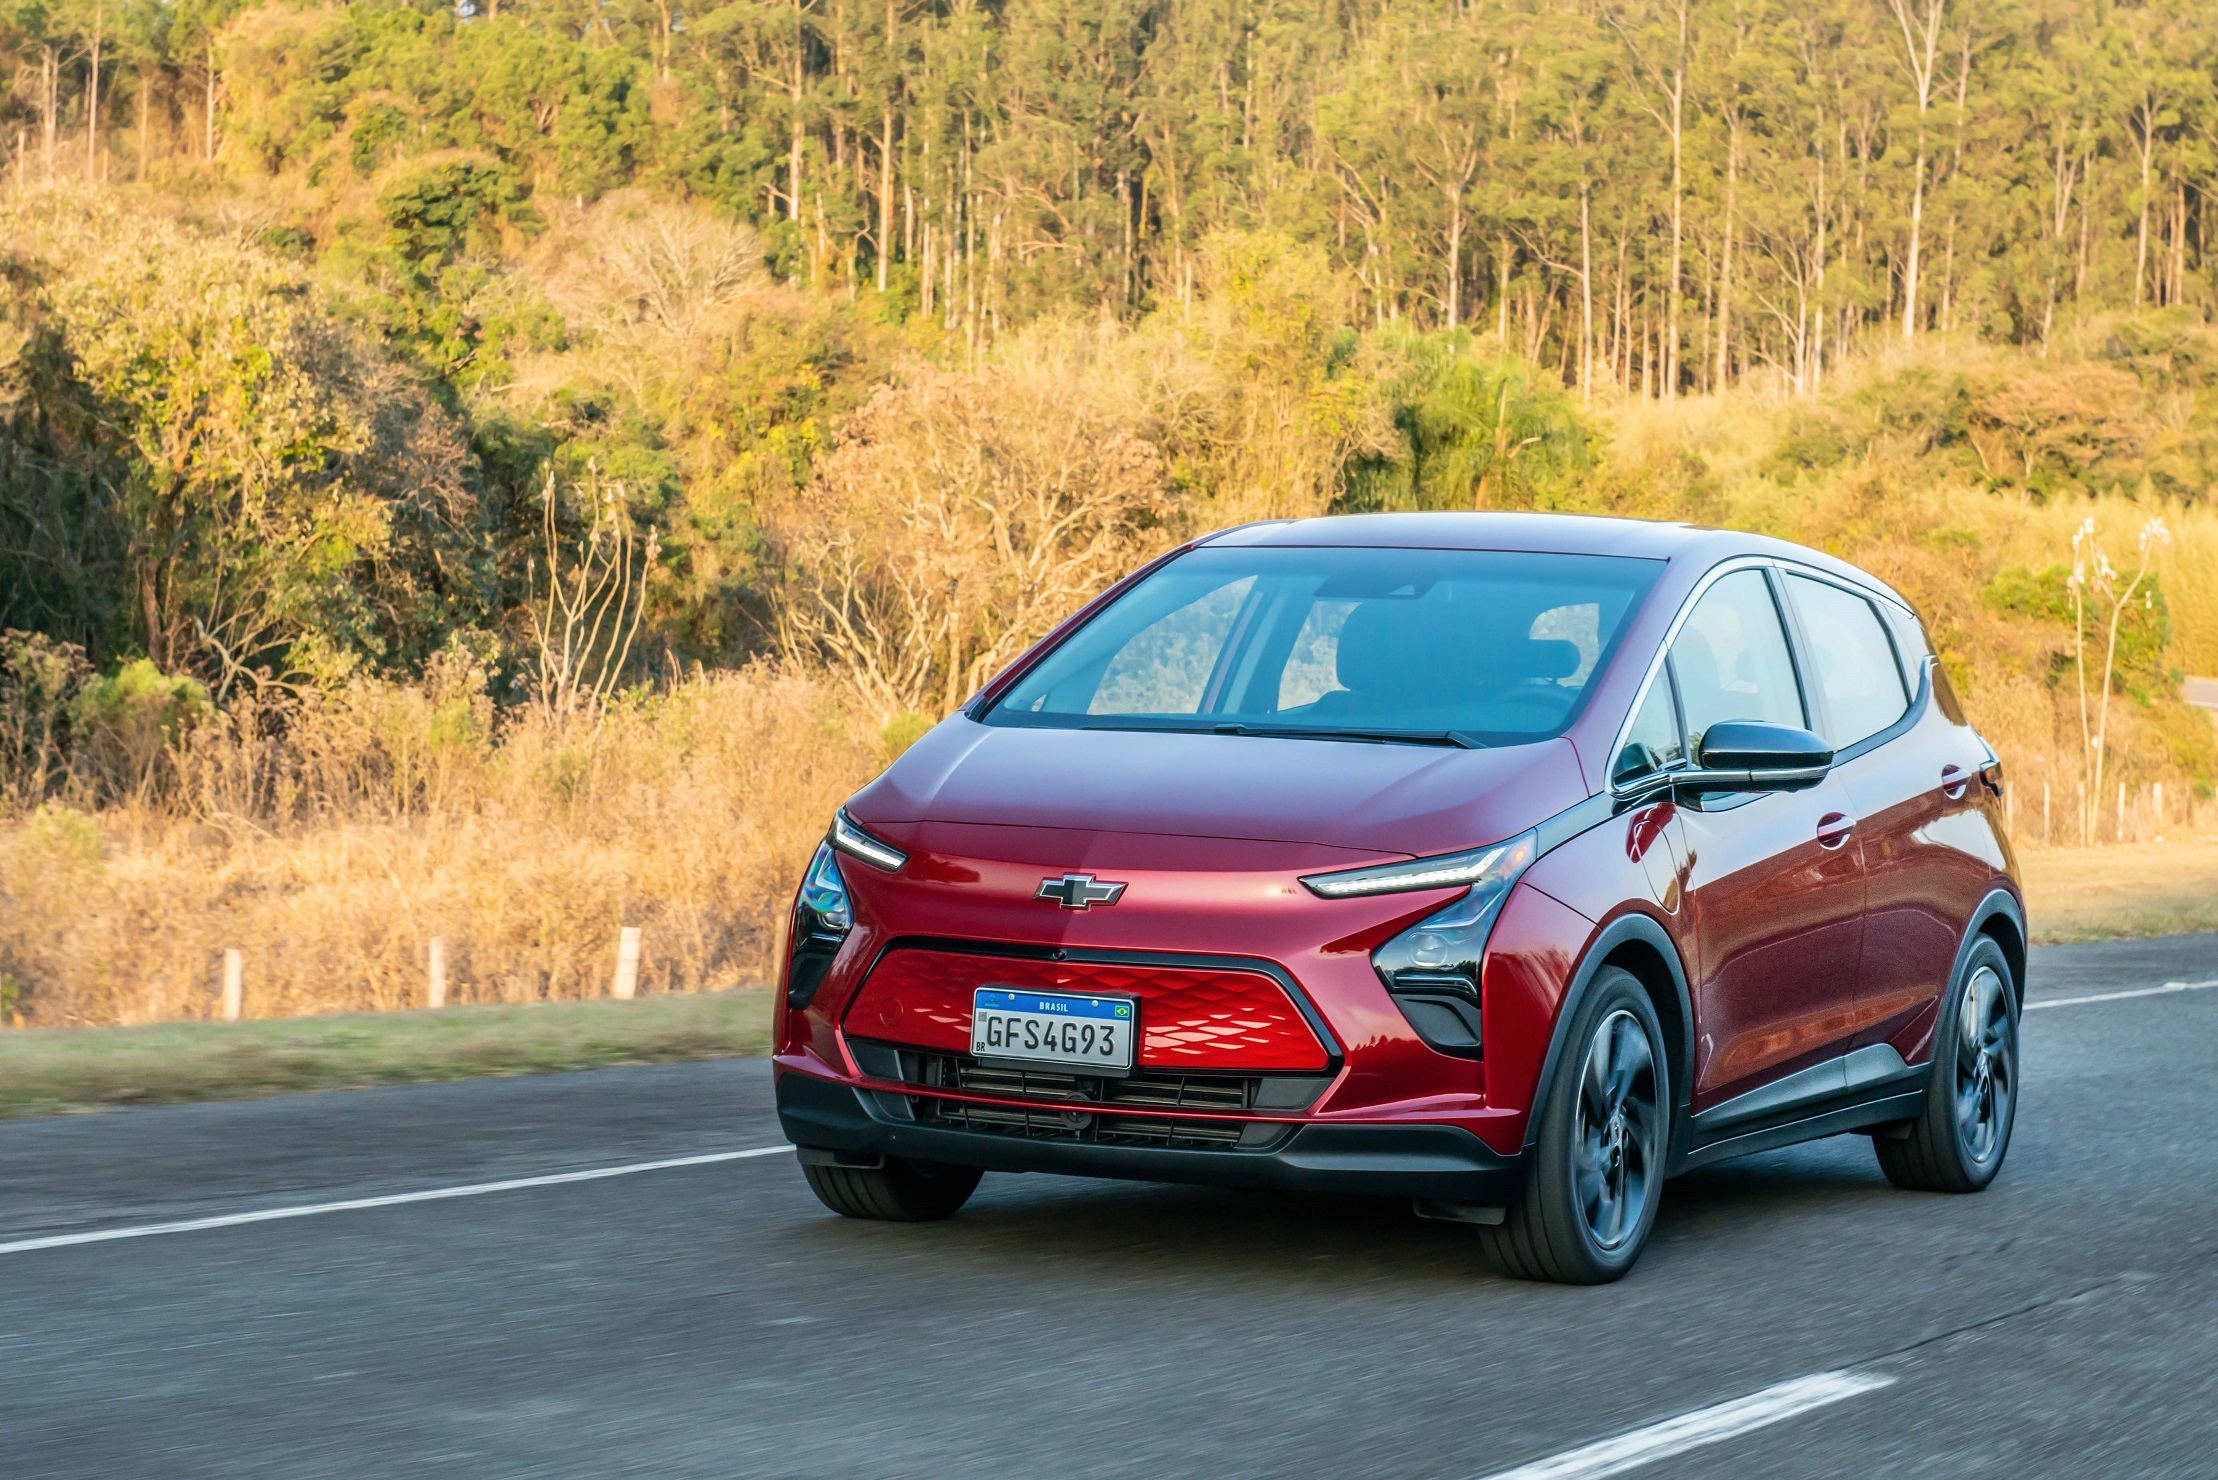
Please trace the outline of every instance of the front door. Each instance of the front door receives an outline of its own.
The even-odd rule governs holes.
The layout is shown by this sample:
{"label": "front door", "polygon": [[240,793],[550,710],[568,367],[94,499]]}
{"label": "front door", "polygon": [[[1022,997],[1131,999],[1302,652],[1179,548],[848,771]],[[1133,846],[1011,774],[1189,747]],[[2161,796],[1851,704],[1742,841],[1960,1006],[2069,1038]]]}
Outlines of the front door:
{"label": "front door", "polygon": [[[1699,1114],[1789,1074],[1846,1053],[1858,1027],[1858,979],[1863,940],[1864,883],[1854,804],[1842,784],[1830,780],[1804,793],[1709,795],[1679,809],[1688,908],[1695,945],[1692,988],[1697,1019],[1692,1107]],[[1726,575],[1704,593],[1674,641],[1669,661],[1694,754],[1709,725],[1738,718],[1811,728],[1813,715],[1803,696],[1770,575],[1753,567]]]}

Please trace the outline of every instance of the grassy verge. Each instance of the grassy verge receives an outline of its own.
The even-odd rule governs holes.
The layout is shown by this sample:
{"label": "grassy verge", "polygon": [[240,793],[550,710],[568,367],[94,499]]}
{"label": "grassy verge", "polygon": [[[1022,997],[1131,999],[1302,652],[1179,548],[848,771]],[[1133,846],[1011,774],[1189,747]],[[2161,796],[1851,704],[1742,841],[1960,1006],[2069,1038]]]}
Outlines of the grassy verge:
{"label": "grassy verge", "polygon": [[0,1119],[136,1104],[252,1098],[270,1094],[688,1060],[767,1052],[771,994],[762,990],[651,996],[629,1002],[591,1001],[324,1016],[282,1020],[0,1033]]}
{"label": "grassy verge", "polygon": [[2218,931],[2218,841],[2114,845],[2097,849],[2023,850],[2020,859],[2035,942],[2049,944]]}

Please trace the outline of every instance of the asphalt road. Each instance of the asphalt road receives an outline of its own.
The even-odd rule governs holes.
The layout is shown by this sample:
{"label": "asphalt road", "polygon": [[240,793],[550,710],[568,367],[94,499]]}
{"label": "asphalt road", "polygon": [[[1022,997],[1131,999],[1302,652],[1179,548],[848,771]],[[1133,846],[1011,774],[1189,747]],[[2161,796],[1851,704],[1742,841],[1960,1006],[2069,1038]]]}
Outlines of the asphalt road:
{"label": "asphalt road", "polygon": [[[1892,1384],[1638,1469],[1638,1475],[2213,1476],[2218,1460],[2218,989],[2060,1006],[2025,1019],[2026,1090],[2009,1165],[1988,1194],[1957,1198],[1894,1192],[1857,1136],[1747,1159],[1671,1183],[1647,1257],[1623,1284],[1579,1291],[1517,1284],[1486,1273],[1463,1229],[1413,1220],[1400,1205],[1013,1176],[989,1177],[965,1213],[941,1226],[846,1223],[819,1209],[787,1155],[0,1255],[0,1477],[56,1476],[1483,1476],[1817,1372],[1874,1374]],[[692,1156],[778,1143],[764,1064],[731,1062],[183,1107],[0,1125],[0,1243]],[[2218,977],[2218,936],[2037,952],[2034,1002]]]}

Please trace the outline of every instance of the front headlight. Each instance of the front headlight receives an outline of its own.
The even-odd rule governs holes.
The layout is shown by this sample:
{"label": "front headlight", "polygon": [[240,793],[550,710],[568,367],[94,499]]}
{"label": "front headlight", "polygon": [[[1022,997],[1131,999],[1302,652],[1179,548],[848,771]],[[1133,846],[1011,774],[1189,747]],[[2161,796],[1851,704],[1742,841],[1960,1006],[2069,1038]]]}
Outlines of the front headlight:
{"label": "front headlight", "polygon": [[844,934],[852,925],[852,911],[844,880],[840,873],[832,846],[828,841],[820,843],[802,884],[799,900],[801,906],[815,917],[811,924],[817,929]]}
{"label": "front headlight", "polygon": [[831,839],[821,842],[806,872],[794,908],[786,970],[786,998],[789,1008],[805,1008],[814,996],[854,923],[853,908]]}
{"label": "front headlight", "polygon": [[1537,836],[1531,833],[1467,854],[1394,866],[1421,875],[1452,865],[1471,875],[1469,892],[1389,940],[1372,953],[1373,968],[1422,1039],[1439,1051],[1475,1057],[1482,1048],[1481,975],[1486,942],[1511,888],[1537,855]]}

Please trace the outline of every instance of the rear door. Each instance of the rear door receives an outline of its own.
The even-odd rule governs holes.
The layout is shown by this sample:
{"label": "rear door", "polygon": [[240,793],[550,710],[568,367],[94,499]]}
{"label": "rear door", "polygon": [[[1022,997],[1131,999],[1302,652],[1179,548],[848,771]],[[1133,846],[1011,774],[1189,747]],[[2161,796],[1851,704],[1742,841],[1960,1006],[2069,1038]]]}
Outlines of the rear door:
{"label": "rear door", "polygon": [[1783,583],[1815,683],[1822,729],[1837,751],[1834,772],[1857,811],[1866,882],[1866,928],[1857,1011],[1860,1045],[1889,1040],[1936,1003],[1948,980],[1970,911],[1985,889],[1992,869],[1952,841],[1951,816],[1976,804],[1978,757],[1955,754],[1955,729],[1925,701],[1923,663],[1907,663],[1890,625],[1872,597],[1813,572],[1788,571]]}
{"label": "rear door", "polygon": [[[1686,875],[1685,891],[1696,947],[1693,981],[1697,1029],[1692,1107],[1698,1115],[1770,1082],[1845,1053],[1858,1028],[1857,983],[1863,936],[1864,886],[1853,805],[1845,788],[1831,778],[1813,790],[1794,793],[1708,795],[1678,809]],[[1721,577],[1700,597],[1672,643],[1669,660],[1693,753],[1710,725],[1735,718],[1814,728],[1782,619],[1774,577],[1764,568],[1746,567]],[[1712,1122],[1720,1131],[1738,1115],[1730,1108]]]}

